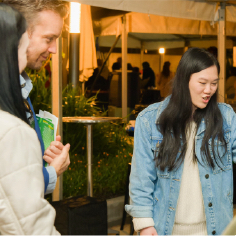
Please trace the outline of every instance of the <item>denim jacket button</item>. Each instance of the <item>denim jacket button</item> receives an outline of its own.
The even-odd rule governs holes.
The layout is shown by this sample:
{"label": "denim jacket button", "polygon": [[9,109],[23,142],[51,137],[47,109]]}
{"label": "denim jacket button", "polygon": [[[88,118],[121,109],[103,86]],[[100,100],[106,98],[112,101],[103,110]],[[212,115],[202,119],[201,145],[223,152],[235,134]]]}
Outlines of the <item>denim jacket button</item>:
{"label": "denim jacket button", "polygon": [[209,174],[206,174],[205,177],[207,180],[209,178]]}
{"label": "denim jacket button", "polygon": [[216,231],[214,229],[212,232],[212,235],[215,235],[216,233]]}
{"label": "denim jacket button", "polygon": [[207,205],[210,207],[212,207],[212,203],[211,202]]}

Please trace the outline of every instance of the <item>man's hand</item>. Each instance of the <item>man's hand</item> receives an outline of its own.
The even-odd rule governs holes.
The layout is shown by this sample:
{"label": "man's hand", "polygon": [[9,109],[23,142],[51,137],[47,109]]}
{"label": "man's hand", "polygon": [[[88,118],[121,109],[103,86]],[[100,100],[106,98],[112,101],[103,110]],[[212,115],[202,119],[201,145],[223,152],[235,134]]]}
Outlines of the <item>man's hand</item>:
{"label": "man's hand", "polygon": [[140,231],[140,235],[158,235],[155,228],[152,226],[153,227],[148,227],[143,229]]}
{"label": "man's hand", "polygon": [[61,153],[61,154],[54,158],[52,162],[51,161],[50,166],[53,166],[55,168],[57,175],[58,178],[65,170],[67,170],[68,167],[70,163],[69,152],[70,148],[70,144],[66,144],[63,148],[62,152]]}
{"label": "man's hand", "polygon": [[56,141],[51,142],[50,146],[47,149],[44,153],[43,159],[50,165],[53,160],[54,159],[59,155],[60,155],[64,146],[61,142],[61,136],[59,135],[57,136],[56,137]]}
{"label": "man's hand", "polygon": [[61,138],[62,137],[58,136],[56,137],[56,141],[53,141],[45,152],[43,158],[49,165],[54,167],[58,177],[67,169],[70,163],[69,152],[70,148],[70,144],[65,145],[65,146],[60,142]]}

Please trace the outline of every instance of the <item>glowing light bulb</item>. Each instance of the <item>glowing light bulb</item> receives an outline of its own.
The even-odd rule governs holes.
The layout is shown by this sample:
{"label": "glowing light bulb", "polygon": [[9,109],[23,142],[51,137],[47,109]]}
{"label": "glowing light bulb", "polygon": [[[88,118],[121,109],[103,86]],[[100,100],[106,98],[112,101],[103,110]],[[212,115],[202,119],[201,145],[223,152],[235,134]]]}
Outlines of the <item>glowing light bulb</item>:
{"label": "glowing light bulb", "polygon": [[80,28],[81,12],[81,4],[79,3],[71,2],[70,5],[70,33],[80,33]]}
{"label": "glowing light bulb", "polygon": [[165,52],[165,48],[159,48],[159,52],[160,54],[164,54]]}

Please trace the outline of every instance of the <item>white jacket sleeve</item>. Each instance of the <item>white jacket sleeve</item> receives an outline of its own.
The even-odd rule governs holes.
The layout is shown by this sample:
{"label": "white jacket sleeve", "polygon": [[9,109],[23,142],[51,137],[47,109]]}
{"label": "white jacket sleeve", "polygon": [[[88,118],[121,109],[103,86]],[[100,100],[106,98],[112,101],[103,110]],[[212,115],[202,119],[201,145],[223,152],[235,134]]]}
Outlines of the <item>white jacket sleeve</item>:
{"label": "white jacket sleeve", "polygon": [[0,230],[1,234],[34,235],[52,235],[59,234],[54,227],[55,213],[54,209],[44,198],[44,183],[42,169],[42,159],[40,145],[35,131],[26,125],[20,125],[10,129],[0,140]]}

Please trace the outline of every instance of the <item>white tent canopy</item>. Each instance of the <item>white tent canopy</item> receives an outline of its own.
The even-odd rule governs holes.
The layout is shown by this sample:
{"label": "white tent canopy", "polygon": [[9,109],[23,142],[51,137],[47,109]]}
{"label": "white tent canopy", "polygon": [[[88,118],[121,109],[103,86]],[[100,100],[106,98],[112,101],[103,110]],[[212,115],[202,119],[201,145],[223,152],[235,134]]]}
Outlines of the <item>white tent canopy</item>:
{"label": "white tent canopy", "polygon": [[[199,20],[195,20],[172,17],[167,17],[151,14],[132,12],[126,14],[127,18],[126,28],[128,33],[135,33],[170,34],[198,35],[217,35],[217,28],[218,22],[213,23],[209,21]],[[98,21],[95,21],[93,25],[95,34],[102,35],[118,35],[121,28],[121,20],[119,16],[113,16],[111,17],[106,17],[102,18]],[[236,24],[231,22],[227,22],[226,29],[226,35],[232,36],[236,36]],[[235,13],[236,15],[236,8]]]}
{"label": "white tent canopy", "polygon": [[[186,19],[171,17],[167,17],[155,15],[151,15],[144,13],[131,12],[126,14],[126,27],[128,35],[128,48],[141,48],[142,42],[145,49],[152,50],[160,47],[171,48],[177,48],[184,47],[186,42],[201,40],[217,40],[218,28],[218,22],[212,23],[208,21]],[[105,17],[94,21],[93,25],[96,36],[99,36],[99,46],[111,47],[115,40],[115,36],[120,34],[122,26],[121,16],[117,16]],[[236,36],[236,23],[232,22],[226,22],[226,36]],[[116,47],[121,47],[121,43],[119,41]]]}
{"label": "white tent canopy", "polygon": [[[153,14],[161,16],[167,16],[188,19],[210,21],[214,21],[218,20],[218,12],[217,14],[218,6],[217,1],[207,0],[155,0],[157,1],[149,0],[96,0],[65,0],[71,2],[78,2],[84,4],[111,9],[144,13]],[[236,8],[233,4],[226,7],[226,21],[236,22]],[[226,3],[231,3],[234,1],[223,1]]]}

